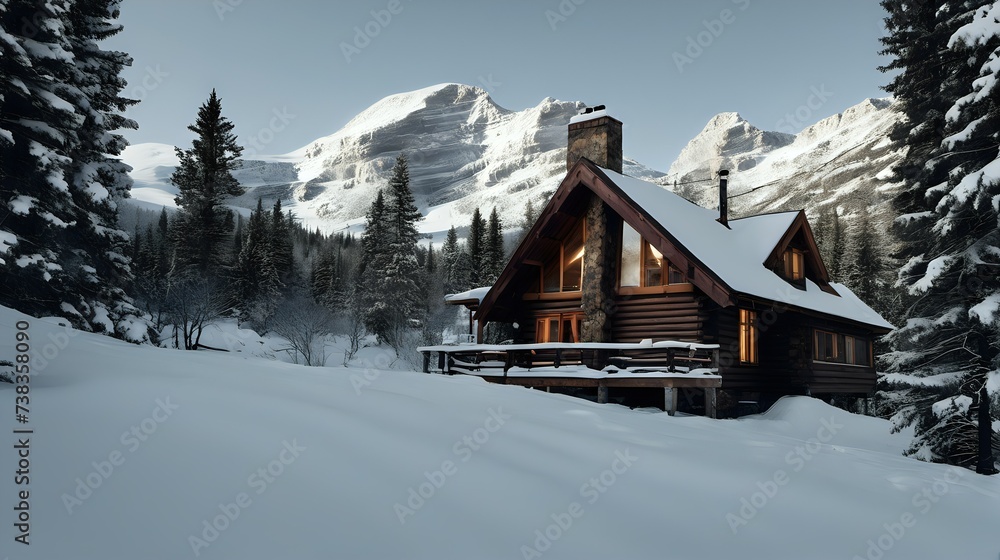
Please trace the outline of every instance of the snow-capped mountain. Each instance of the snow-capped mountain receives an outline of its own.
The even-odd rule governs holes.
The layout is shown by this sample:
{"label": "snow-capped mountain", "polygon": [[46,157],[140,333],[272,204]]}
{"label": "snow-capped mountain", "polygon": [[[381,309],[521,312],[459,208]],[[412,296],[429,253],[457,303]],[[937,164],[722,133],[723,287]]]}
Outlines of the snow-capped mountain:
{"label": "snow-capped mountain", "polygon": [[[309,226],[329,231],[361,229],[366,212],[379,189],[385,185],[397,154],[406,153],[410,162],[411,184],[424,217],[420,231],[439,235],[453,225],[466,227],[476,206],[487,212],[495,206],[509,228],[518,224],[529,199],[541,208],[564,176],[567,124],[584,104],[546,98],[536,106],[515,112],[498,106],[484,89],[460,84],[444,84],[387,97],[362,112],[336,132],[283,156],[255,156],[234,173],[248,192],[229,203],[247,214],[261,197],[267,205],[278,198]],[[624,173],[663,184],[705,207],[717,207],[717,170],[730,169],[730,211],[733,217],[777,210],[805,208],[813,217],[825,206],[835,205],[848,217],[867,204],[878,220],[888,219],[886,202],[895,186],[885,182],[889,169],[903,154],[888,138],[889,131],[901,117],[889,99],[869,99],[843,112],[822,120],[795,135],[760,130],[735,113],[721,113],[710,120],[703,131],[688,143],[665,175],[626,158]],[[168,180],[177,162],[171,145],[141,144],[129,147],[122,156],[133,168],[133,198],[146,204],[172,206],[176,191]]]}
{"label": "snow-capped mountain", "polygon": [[795,135],[776,132],[765,132],[755,127],[734,112],[726,112],[717,115],[711,119],[702,132],[688,143],[669,169],[668,176],[683,181],[687,179],[707,176],[710,172],[725,168],[735,172],[752,168],[769,153],[775,149],[786,146],[794,141]]}
{"label": "snow-capped mountain", "polygon": [[685,147],[666,175],[657,181],[701,205],[712,208],[718,205],[717,170],[729,169],[730,214],[736,216],[791,209],[805,209],[813,217],[825,206],[836,206],[848,217],[866,204],[879,222],[888,219],[888,207],[885,203],[891,196],[896,186],[886,181],[891,167],[902,157],[903,150],[890,141],[889,134],[893,126],[902,117],[890,99],[869,99],[840,113],[824,119],[794,135],[759,130],[735,113],[723,113],[710,120],[703,131]]}
{"label": "snow-capped mountain", "polygon": [[[238,208],[253,208],[259,196],[267,202],[278,198],[308,224],[331,232],[349,226],[358,229],[378,190],[384,186],[397,156],[405,152],[410,162],[411,185],[425,218],[420,230],[429,233],[445,232],[451,225],[466,226],[476,206],[488,213],[495,206],[506,223],[517,224],[529,199],[541,207],[565,174],[566,125],[584,104],[547,98],[534,107],[514,112],[498,106],[484,89],[458,84],[444,84],[384,98],[355,117],[340,130],[287,155],[248,160],[236,174],[248,193],[229,202]],[[177,161],[170,146],[142,144],[128,148],[123,157],[133,168],[135,199],[170,205],[175,192],[168,179]],[[625,163],[629,174],[652,179],[663,175],[629,160]]]}

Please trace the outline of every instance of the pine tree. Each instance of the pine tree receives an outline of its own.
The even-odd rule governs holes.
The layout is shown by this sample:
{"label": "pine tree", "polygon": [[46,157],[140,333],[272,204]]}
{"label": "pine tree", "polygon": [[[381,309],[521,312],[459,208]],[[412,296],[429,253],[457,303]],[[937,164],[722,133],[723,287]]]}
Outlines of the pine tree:
{"label": "pine tree", "polygon": [[401,155],[397,159],[384,195],[380,192],[369,210],[362,242],[364,258],[359,272],[366,328],[384,342],[399,350],[405,342],[406,332],[413,320],[421,321],[424,311],[425,294],[417,258],[417,222],[421,217],[409,186],[409,176],[406,158]]}
{"label": "pine tree", "polygon": [[484,250],[485,260],[484,268],[485,277],[483,283],[485,285],[491,285],[496,282],[503,270],[506,264],[506,255],[504,245],[503,230],[503,226],[495,207],[491,211],[488,224],[488,231],[485,252]]}
{"label": "pine tree", "polygon": [[362,258],[358,271],[358,287],[365,328],[371,333],[385,333],[388,329],[390,304],[386,301],[387,295],[381,292],[385,279],[389,249],[388,244],[388,228],[385,198],[380,189],[367,214],[365,229],[361,239],[362,249]]}
{"label": "pine tree", "polygon": [[459,254],[462,250],[458,242],[458,235],[455,227],[451,226],[446,236],[446,240],[442,249],[442,275],[445,293],[456,293],[468,288],[465,284],[458,281],[459,276],[458,263]]}
{"label": "pine tree", "polygon": [[425,269],[427,273],[432,274],[437,272],[437,267],[434,247],[432,242],[428,244],[427,255],[425,261]]}
{"label": "pine tree", "polygon": [[[946,180],[940,169],[932,170],[924,167],[939,151],[946,112],[958,94],[959,81],[953,74],[953,68],[961,63],[957,54],[947,48],[947,41],[961,24],[964,2],[914,2],[910,0],[882,0],[881,4],[888,13],[885,22],[888,35],[880,40],[885,47],[879,54],[892,56],[890,63],[878,69],[884,72],[898,72],[884,89],[894,96],[904,116],[893,129],[890,138],[907,146],[903,160],[893,168],[893,182],[904,182],[904,190],[892,202],[898,215],[907,216],[923,212],[925,208],[924,191]],[[896,221],[896,238],[903,242],[902,259],[906,260],[913,255],[905,240],[920,235],[919,227],[911,231],[912,222]]]}
{"label": "pine tree", "polygon": [[888,264],[888,256],[885,252],[886,240],[873,223],[866,205],[856,221],[851,239],[849,257],[842,275],[846,284],[861,300],[867,303],[891,322],[896,320],[899,312],[897,300],[897,290],[893,285],[893,279]]}
{"label": "pine tree", "polygon": [[310,288],[314,299],[319,303],[323,305],[327,305],[328,292],[331,284],[331,278],[335,272],[336,263],[332,248],[327,247],[323,250],[314,261],[312,266],[310,278]]}
{"label": "pine tree", "polygon": [[191,148],[187,150],[175,149],[181,163],[171,177],[171,181],[180,191],[175,201],[181,210],[175,226],[175,257],[182,268],[192,267],[202,274],[218,268],[222,261],[220,245],[230,231],[225,228],[225,211],[222,204],[226,197],[242,194],[242,188],[232,174],[243,148],[237,144],[236,137],[232,132],[234,125],[222,115],[221,101],[213,88],[210,98],[199,109],[196,123],[187,128],[197,135]]}
{"label": "pine tree", "polygon": [[451,293],[461,292],[478,286],[471,281],[471,274],[473,267],[470,255],[464,246],[461,246],[455,255],[455,262],[453,270],[452,284],[453,288],[447,291]]}
{"label": "pine tree", "polygon": [[521,231],[518,237],[518,245],[522,242],[530,230],[534,225],[538,218],[538,214],[531,200],[529,199],[526,205],[520,227]]}
{"label": "pine tree", "polygon": [[832,214],[829,206],[823,206],[812,223],[812,231],[819,250],[821,258],[824,263],[830,263],[832,259],[829,240],[832,227]]}
{"label": "pine tree", "polygon": [[403,342],[402,337],[411,320],[422,320],[424,293],[420,280],[419,269],[416,257],[418,232],[416,226],[421,217],[409,185],[408,163],[404,155],[397,158],[388,186],[388,199],[386,205],[386,217],[389,225],[387,255],[382,291],[383,297],[392,297],[390,321],[386,332],[378,334],[398,350]]}
{"label": "pine tree", "polygon": [[152,224],[148,224],[146,230],[145,234],[141,239],[139,251],[137,256],[133,258],[133,265],[138,275],[147,274],[155,276],[159,276],[163,273],[159,268],[159,263],[157,251],[158,242],[155,231]]}
{"label": "pine tree", "polygon": [[88,308],[87,314],[125,317],[137,313],[125,291],[132,281],[132,272],[128,261],[121,257],[129,236],[117,226],[119,200],[127,197],[132,184],[128,166],[118,158],[128,143],[116,129],[137,129],[137,124],[119,113],[139,102],[120,96],[126,84],[120,73],[133,62],[125,52],[103,50],[99,43],[119,33],[123,27],[114,21],[119,17],[118,0],[75,0],[68,14],[70,43],[75,63],[68,80],[77,92],[73,101],[77,114],[83,117],[78,130],[79,143],[69,152],[71,187],[78,217],[66,231],[85,252],[75,251],[78,257],[76,279]]}
{"label": "pine tree", "polygon": [[838,208],[834,208],[831,217],[831,223],[829,240],[830,252],[830,261],[829,273],[834,280],[840,280],[843,273],[845,248],[845,231],[842,225]]}
{"label": "pine tree", "polygon": [[487,276],[485,268],[486,260],[487,225],[486,221],[482,216],[478,206],[474,211],[470,225],[468,244],[468,249],[470,265],[469,274],[469,279],[473,286],[471,287],[477,287],[487,280]]}
{"label": "pine tree", "polygon": [[281,294],[282,285],[279,272],[275,262],[272,244],[272,233],[269,227],[272,219],[263,207],[262,202],[259,198],[257,208],[251,215],[246,227],[246,235],[234,269],[235,296],[242,310],[241,319],[249,322],[258,329],[265,330],[277,307]]}
{"label": "pine tree", "polygon": [[351,266],[344,248],[338,247],[333,262],[326,300],[328,309],[345,316],[350,311],[350,307],[356,303],[351,300],[356,290],[349,280],[352,275],[350,270]]}
{"label": "pine tree", "polygon": [[403,154],[397,157],[387,189],[387,215],[390,225],[389,235],[391,243],[398,245],[398,251],[408,254],[414,252],[418,237],[417,224],[422,217],[415,203],[414,197],[410,189],[410,183],[407,159]]}
{"label": "pine tree", "polygon": [[167,235],[169,228],[169,221],[167,212],[166,208],[162,208],[157,224],[157,228],[160,235],[164,237]]}
{"label": "pine tree", "polygon": [[[957,2],[915,7],[887,1],[891,36],[885,42],[893,48],[894,68],[904,70],[889,87],[901,100],[908,119],[899,136],[905,137],[909,148],[905,160],[894,171],[905,187],[893,204],[901,214],[894,231],[902,242],[902,257],[906,259],[898,280],[914,299],[906,311],[906,325],[891,334],[892,353],[886,356],[887,365],[905,381],[888,390],[895,401],[896,426],[915,425],[917,434],[909,453],[921,458],[974,468],[983,475],[996,473],[996,435],[992,429],[987,376],[1000,365],[1000,238],[996,200],[1000,199],[1000,160],[996,144],[1000,131],[1000,114],[995,87],[1000,69],[1000,3],[980,1]],[[925,381],[935,375],[935,384]]]}
{"label": "pine tree", "polygon": [[287,280],[292,273],[293,261],[293,250],[291,221],[282,212],[280,200],[276,200],[271,212],[271,216],[268,240],[272,263],[280,278]]}
{"label": "pine tree", "polygon": [[101,50],[99,42],[119,32],[117,2],[94,0],[54,0],[43,3],[20,0],[0,2],[0,202],[0,303],[31,313],[64,315],[79,327],[111,331],[125,337],[134,311],[124,289],[131,279],[127,254],[128,236],[117,227],[117,203],[131,187],[126,168],[116,157],[127,144],[115,129],[136,127],[118,113],[136,102],[119,97],[125,83],[119,74],[131,61],[125,53]]}
{"label": "pine tree", "polygon": [[233,262],[237,259],[239,254],[242,249],[242,246],[244,234],[244,220],[242,215],[238,215],[236,221],[236,225],[233,242]]}

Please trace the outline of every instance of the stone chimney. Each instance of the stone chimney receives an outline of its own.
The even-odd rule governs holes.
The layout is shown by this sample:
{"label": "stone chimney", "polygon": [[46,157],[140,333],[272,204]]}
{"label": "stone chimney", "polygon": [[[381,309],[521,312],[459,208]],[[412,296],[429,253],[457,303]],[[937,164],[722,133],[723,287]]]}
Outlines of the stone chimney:
{"label": "stone chimney", "polygon": [[571,119],[568,130],[567,172],[581,158],[586,158],[603,168],[622,173],[623,160],[622,139],[622,123],[607,114],[604,104],[593,107],[588,107]]}

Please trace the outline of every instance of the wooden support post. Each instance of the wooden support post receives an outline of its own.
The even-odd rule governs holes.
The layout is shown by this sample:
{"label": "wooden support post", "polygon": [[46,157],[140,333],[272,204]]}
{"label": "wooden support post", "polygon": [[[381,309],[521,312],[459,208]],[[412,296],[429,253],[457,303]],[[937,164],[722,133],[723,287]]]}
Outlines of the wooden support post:
{"label": "wooden support post", "polygon": [[443,373],[445,370],[446,356],[444,352],[438,352],[438,370]]}
{"label": "wooden support post", "polygon": [[667,348],[667,366],[669,372],[675,372],[674,361],[674,354],[673,349]]}
{"label": "wooden support post", "polygon": [[451,356],[447,353],[445,353],[445,366],[443,369],[442,373],[450,375],[451,374],[450,370],[453,365],[453,360]]}
{"label": "wooden support post", "polygon": [[667,387],[663,390],[665,391],[665,409],[669,416],[674,416],[677,408],[678,398],[678,392],[672,387]]}
{"label": "wooden support post", "polygon": [[430,373],[430,351],[425,351],[427,352],[422,352],[423,358],[423,373]]}
{"label": "wooden support post", "polygon": [[605,384],[601,383],[598,387],[597,396],[597,402],[600,404],[606,404],[608,401],[608,388]]}
{"label": "wooden support post", "polygon": [[709,388],[705,388],[705,411],[706,417],[715,419],[717,416],[717,393],[716,388],[712,387]]}
{"label": "wooden support post", "polygon": [[562,350],[560,349],[556,349],[554,364],[554,367],[557,368],[561,366]]}

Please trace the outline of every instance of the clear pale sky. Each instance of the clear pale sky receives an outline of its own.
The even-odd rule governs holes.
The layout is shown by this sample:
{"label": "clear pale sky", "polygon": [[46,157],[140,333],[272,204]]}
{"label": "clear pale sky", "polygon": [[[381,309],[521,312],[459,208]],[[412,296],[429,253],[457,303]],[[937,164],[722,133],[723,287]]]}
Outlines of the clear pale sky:
{"label": "clear pale sky", "polygon": [[761,129],[793,132],[870,97],[885,97],[880,88],[888,79],[875,68],[886,61],[877,55],[884,13],[875,0],[701,0],[697,1],[525,0],[489,1],[401,0],[325,1],[287,0],[123,0],[121,20],[126,29],[105,44],[134,56],[125,93],[143,101],[128,113],[140,123],[140,130],[126,133],[132,143],[155,142],[189,146],[192,136],[186,129],[214,86],[241,139],[269,140],[262,152],[284,154],[339,129],[352,117],[382,97],[443,82],[456,82],[485,87],[499,105],[515,111],[534,106],[547,97],[607,105],[610,113],[623,121],[625,154],[664,172],[688,141],[718,112],[736,111]]}

